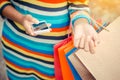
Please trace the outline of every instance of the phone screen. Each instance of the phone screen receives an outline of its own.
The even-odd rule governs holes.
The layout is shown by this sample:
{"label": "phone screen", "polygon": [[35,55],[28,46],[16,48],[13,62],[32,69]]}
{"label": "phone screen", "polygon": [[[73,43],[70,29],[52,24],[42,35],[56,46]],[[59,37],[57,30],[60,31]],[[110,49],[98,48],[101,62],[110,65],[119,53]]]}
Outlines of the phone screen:
{"label": "phone screen", "polygon": [[42,21],[38,24],[33,24],[34,33],[39,34],[47,32],[50,32],[51,30],[51,29],[47,24],[45,21]]}
{"label": "phone screen", "polygon": [[48,29],[48,27],[46,23],[47,22],[41,22],[38,24],[33,24],[34,31],[45,30],[43,29]]}

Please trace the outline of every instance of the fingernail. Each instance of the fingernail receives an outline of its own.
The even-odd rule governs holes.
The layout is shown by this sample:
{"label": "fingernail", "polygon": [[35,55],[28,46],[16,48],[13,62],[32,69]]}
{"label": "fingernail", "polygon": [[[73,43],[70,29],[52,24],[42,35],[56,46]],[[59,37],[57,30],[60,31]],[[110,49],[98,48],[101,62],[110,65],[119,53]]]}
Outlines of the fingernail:
{"label": "fingernail", "polygon": [[92,54],[96,53],[94,52],[96,51],[91,51]]}
{"label": "fingernail", "polygon": [[29,34],[32,36],[34,36],[34,33]]}
{"label": "fingernail", "polygon": [[47,26],[50,27],[52,25],[49,23],[47,23]]}
{"label": "fingernail", "polygon": [[98,45],[96,41],[95,43],[95,47]]}
{"label": "fingernail", "polygon": [[35,23],[37,24],[41,23],[39,21],[35,19]]}
{"label": "fingernail", "polygon": [[94,47],[92,51],[91,49],[91,53],[94,54],[95,53],[95,49]]}
{"label": "fingernail", "polygon": [[90,50],[84,49],[85,52],[88,52]]}
{"label": "fingernail", "polygon": [[95,43],[95,47],[99,45],[100,43],[100,41],[96,41]]}

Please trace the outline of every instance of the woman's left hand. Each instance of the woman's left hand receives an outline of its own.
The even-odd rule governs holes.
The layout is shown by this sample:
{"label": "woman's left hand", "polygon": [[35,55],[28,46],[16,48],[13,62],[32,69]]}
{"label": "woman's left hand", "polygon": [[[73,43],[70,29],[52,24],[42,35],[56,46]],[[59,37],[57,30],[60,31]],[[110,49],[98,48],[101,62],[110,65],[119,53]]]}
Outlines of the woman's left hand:
{"label": "woman's left hand", "polygon": [[100,43],[99,35],[98,34],[95,30],[92,25],[88,24],[88,22],[84,19],[80,19],[82,20],[77,20],[74,25],[74,46],[78,48],[83,49],[88,52],[89,50],[91,53],[95,53],[95,47],[96,47],[98,43]]}

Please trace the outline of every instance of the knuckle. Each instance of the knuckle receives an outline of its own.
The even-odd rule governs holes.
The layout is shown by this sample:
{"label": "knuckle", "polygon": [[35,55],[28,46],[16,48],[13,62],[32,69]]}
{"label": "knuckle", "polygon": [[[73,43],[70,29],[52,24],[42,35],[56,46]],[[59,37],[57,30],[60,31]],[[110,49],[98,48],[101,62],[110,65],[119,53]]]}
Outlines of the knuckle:
{"label": "knuckle", "polygon": [[89,50],[88,49],[84,49],[84,51],[88,52]]}

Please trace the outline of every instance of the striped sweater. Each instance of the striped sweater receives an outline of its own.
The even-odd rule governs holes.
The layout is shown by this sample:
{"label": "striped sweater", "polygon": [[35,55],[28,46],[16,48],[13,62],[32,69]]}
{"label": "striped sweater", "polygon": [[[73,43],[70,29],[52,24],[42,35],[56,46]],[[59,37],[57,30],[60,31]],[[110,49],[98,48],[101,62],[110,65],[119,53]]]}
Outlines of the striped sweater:
{"label": "striped sweater", "polygon": [[59,42],[67,37],[67,32],[70,22],[70,15],[77,10],[82,10],[89,11],[88,4],[88,0],[0,0],[0,13],[3,18],[2,12],[4,8],[8,5],[12,5],[17,11],[24,15],[29,14],[40,21],[42,20],[46,20],[47,22],[52,24],[51,26],[52,30],[51,32],[40,34],[37,36],[33,37],[26,34],[25,31],[24,27],[18,23],[9,19],[5,19],[4,21],[2,35],[2,52],[4,56],[5,61],[7,66],[7,73],[9,80],[50,80],[55,79],[54,72],[54,60],[53,53],[54,55],[53,48],[54,44],[58,43]]}

